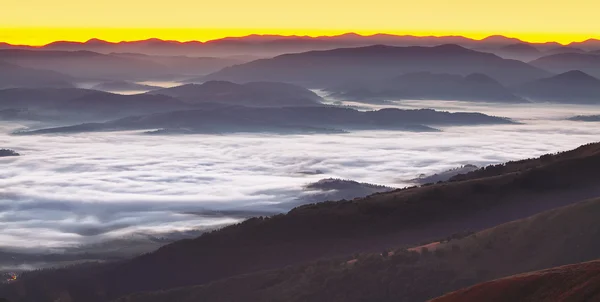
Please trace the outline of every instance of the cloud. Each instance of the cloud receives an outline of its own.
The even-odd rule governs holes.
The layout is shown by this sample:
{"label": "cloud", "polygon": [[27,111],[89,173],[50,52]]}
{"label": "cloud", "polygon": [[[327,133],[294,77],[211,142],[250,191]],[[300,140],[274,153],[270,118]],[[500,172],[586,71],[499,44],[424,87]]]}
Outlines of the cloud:
{"label": "cloud", "polygon": [[[250,134],[238,135],[147,136],[129,132],[42,136],[9,136],[10,130],[22,126],[8,123],[0,124],[0,147],[15,149],[21,157],[0,159],[0,243],[6,247],[60,247],[99,242],[139,233],[165,233],[204,229],[240,221],[244,212],[269,214],[289,210],[299,198],[308,194],[302,189],[305,184],[327,177],[336,177],[396,187],[408,186],[407,181],[423,173],[431,174],[469,163],[481,166],[569,149],[599,139],[600,127],[593,123],[563,121],[564,117],[580,114],[591,114],[599,109],[583,106],[535,105],[501,105],[418,101],[395,104],[402,108],[439,107],[452,111],[476,111],[515,118],[525,123],[521,125],[450,127],[439,133],[419,133],[384,131],[369,131],[344,134],[283,136]],[[322,170],[325,174],[313,175],[301,172]]]}

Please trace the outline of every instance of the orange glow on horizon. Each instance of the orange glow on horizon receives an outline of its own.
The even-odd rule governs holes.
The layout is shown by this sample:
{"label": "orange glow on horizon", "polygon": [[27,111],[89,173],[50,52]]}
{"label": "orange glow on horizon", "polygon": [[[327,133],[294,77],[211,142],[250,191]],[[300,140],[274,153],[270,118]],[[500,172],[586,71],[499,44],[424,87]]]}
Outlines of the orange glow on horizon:
{"label": "orange glow on horizon", "polygon": [[0,41],[16,45],[42,46],[53,42],[60,41],[85,42],[94,38],[110,42],[133,41],[155,38],[163,40],[170,40],[182,42],[191,41],[200,41],[204,42],[229,37],[242,37],[252,35],[308,36],[312,37],[341,35],[347,33],[355,33],[366,36],[383,33],[384,34],[421,36],[462,36],[473,39],[479,40],[492,35],[501,35],[511,38],[517,38],[523,41],[535,43],[556,42],[567,45],[572,42],[578,42],[593,38],[600,39],[600,34],[559,34],[537,33],[504,33],[448,32],[410,31],[378,30],[318,30],[312,29],[304,30],[284,29],[280,30],[270,29],[180,29],[167,28],[157,29],[125,28],[126,29],[108,28],[0,28]]}
{"label": "orange glow on horizon", "polygon": [[57,40],[82,42],[94,38],[115,42],[153,38],[182,41],[196,40],[203,41],[233,36],[244,36],[253,34],[304,35],[312,36],[335,35],[350,32],[366,35],[380,33],[423,36],[459,35],[477,39],[497,34],[532,42],[544,42],[553,41],[566,44],[591,38],[600,38],[600,19],[596,16],[600,8],[600,0],[487,0],[429,0],[425,1],[403,0],[307,0],[297,1],[263,0],[198,1],[192,0],[104,0],[100,1],[78,0],[0,0],[0,41],[16,44],[43,45]]}

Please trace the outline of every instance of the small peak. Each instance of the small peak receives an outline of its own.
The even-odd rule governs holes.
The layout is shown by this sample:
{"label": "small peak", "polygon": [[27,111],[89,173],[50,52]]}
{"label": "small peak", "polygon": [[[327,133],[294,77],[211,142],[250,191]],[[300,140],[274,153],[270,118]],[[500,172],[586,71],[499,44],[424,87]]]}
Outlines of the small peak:
{"label": "small peak", "polygon": [[107,41],[95,38],[93,38],[88,40],[83,44],[107,44],[110,42],[107,42]]}
{"label": "small peak", "polygon": [[473,73],[466,76],[465,75],[465,80],[467,81],[483,83],[497,83],[497,81],[491,77],[485,74],[479,73]]}
{"label": "small peak", "polygon": [[565,72],[554,77],[557,78],[571,79],[578,80],[584,80],[582,79],[588,80],[590,79],[599,80],[594,77],[582,71],[578,70],[570,70],[572,71]]}

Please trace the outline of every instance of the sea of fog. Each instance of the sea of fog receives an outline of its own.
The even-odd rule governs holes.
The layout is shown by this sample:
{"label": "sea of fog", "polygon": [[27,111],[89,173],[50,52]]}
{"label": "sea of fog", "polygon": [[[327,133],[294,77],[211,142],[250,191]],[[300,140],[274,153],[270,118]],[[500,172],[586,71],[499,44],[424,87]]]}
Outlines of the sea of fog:
{"label": "sea of fog", "polygon": [[[344,134],[282,135],[253,134],[148,136],[135,132],[92,133],[38,136],[11,136],[9,132],[24,126],[16,123],[0,123],[0,148],[15,149],[22,156],[0,158],[0,247],[38,248],[43,247],[57,248],[97,242],[144,233],[162,233],[213,228],[237,222],[241,219],[238,215],[213,215],[210,211],[269,213],[283,212],[290,209],[299,196],[310,194],[302,189],[305,184],[324,178],[335,177],[396,187],[408,186],[409,180],[421,174],[431,174],[467,164],[484,165],[537,156],[547,153],[571,149],[583,144],[600,140],[600,128],[597,123],[573,122],[563,120],[573,115],[600,113],[600,107],[572,106],[541,104],[513,105],[477,104],[462,102],[404,101],[385,105],[406,108],[435,108],[453,111],[475,111],[512,118],[524,124],[512,125],[443,128],[441,133],[421,133],[382,131],[367,131]],[[318,170],[324,174],[314,175],[308,173]]]}

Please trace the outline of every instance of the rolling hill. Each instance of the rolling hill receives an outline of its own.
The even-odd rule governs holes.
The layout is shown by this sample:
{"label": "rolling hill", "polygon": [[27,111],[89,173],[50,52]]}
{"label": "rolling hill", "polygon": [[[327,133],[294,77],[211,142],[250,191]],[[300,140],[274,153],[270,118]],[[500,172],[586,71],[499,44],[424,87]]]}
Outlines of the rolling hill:
{"label": "rolling hill", "polygon": [[531,99],[539,101],[570,103],[585,103],[596,104],[600,103],[600,80],[590,75],[578,70],[573,70],[552,77],[536,80],[522,85],[516,88],[518,94]]}
{"label": "rolling hill", "polygon": [[563,266],[545,270],[522,274],[488,282],[454,292],[432,300],[430,302],[453,302],[476,301],[487,301],[491,302],[514,301],[546,302],[553,301],[600,301],[600,260]]}
{"label": "rolling hill", "polygon": [[327,89],[333,97],[360,101],[373,100],[402,99],[455,100],[492,102],[506,102],[511,103],[526,102],[520,97],[515,95],[508,89],[490,77],[482,74],[472,74],[465,76],[446,74],[435,74],[427,72],[406,74],[382,81],[365,81],[346,84]]}
{"label": "rolling hill", "polygon": [[57,72],[23,67],[12,63],[5,62],[0,59],[0,89],[13,88],[47,88],[51,87],[58,88],[68,88],[73,87],[72,82],[73,78]]}
{"label": "rolling hill", "polygon": [[[299,207],[284,215],[256,218],[189,240],[180,241],[166,246],[155,252],[128,261],[31,273],[16,283],[0,288],[0,295],[25,301],[44,301],[56,299],[57,295],[68,295],[74,301],[105,301],[136,292],[169,289],[176,287],[210,284],[205,287],[175,291],[176,297],[157,294],[157,301],[185,301],[185,297],[195,297],[188,301],[209,300],[220,297],[219,301],[261,300],[272,301],[357,301],[368,298],[380,301],[398,301],[398,296],[410,301],[421,301],[439,296],[447,292],[499,277],[558,265],[595,259],[598,254],[598,237],[600,230],[597,220],[600,203],[596,200],[571,206],[500,226],[496,225],[600,195],[600,144],[590,144],[571,151],[482,169],[487,177],[474,172],[464,180],[392,191],[350,201],[327,202]],[[359,255],[354,270],[346,265],[355,253],[376,252],[435,241],[466,230],[479,230],[495,227],[478,234],[444,244],[442,253],[399,251],[387,260],[376,254]],[[326,258],[334,260],[287,267]],[[123,301],[154,301],[149,299]],[[258,272],[278,268],[283,270]]]}
{"label": "rolling hill", "polygon": [[[210,108],[171,112],[142,116],[133,116],[103,123],[85,124],[43,129],[22,133],[27,134],[70,133],[102,131],[135,130],[161,129],[174,133],[228,133],[251,132],[270,132],[286,134],[295,133],[336,133],[355,130],[393,130],[427,132],[439,131],[429,126],[500,124],[512,124],[513,122],[504,118],[490,116],[478,113],[453,113],[423,109],[417,110],[383,109],[375,111],[363,112],[348,108],[318,106],[313,107],[254,108],[237,106],[227,106],[212,104]],[[145,95],[149,97],[165,97],[162,95]]]}
{"label": "rolling hill", "polygon": [[600,56],[594,54],[584,53],[563,53],[542,57],[530,62],[529,64],[554,73],[562,73],[574,70],[579,70],[589,74],[595,77],[600,77]]}
{"label": "rolling hill", "polygon": [[218,72],[208,75],[205,79],[212,80],[225,80],[237,82],[262,81],[277,81],[294,83],[312,88],[327,88],[347,82],[361,81],[367,79],[387,79],[404,73],[423,72],[458,74],[465,76],[474,73],[480,73],[488,75],[504,84],[517,84],[548,76],[546,72],[520,61],[503,59],[493,54],[478,52],[455,45],[445,45],[433,47],[396,47],[379,45],[359,48],[348,48],[325,51],[314,51],[296,54],[288,54],[269,59],[258,60],[226,68]]}
{"label": "rolling hill", "polygon": [[14,49],[0,49],[0,61],[3,61],[19,65],[23,67],[39,69],[50,70],[71,76],[75,78],[79,81],[90,79],[106,79],[110,80],[119,79],[127,80],[140,79],[145,79],[149,76],[165,76],[169,74],[169,69],[165,66],[152,61],[138,58],[117,56],[97,53],[89,51],[49,51]]}
{"label": "rolling hill", "polygon": [[171,96],[190,103],[215,103],[247,106],[254,107],[275,107],[298,106],[317,106],[321,104],[322,98],[310,90],[295,85],[275,82],[252,82],[244,84],[240,84],[224,81],[210,81],[202,84],[188,84],[180,86],[155,90],[148,92],[148,94]]}

